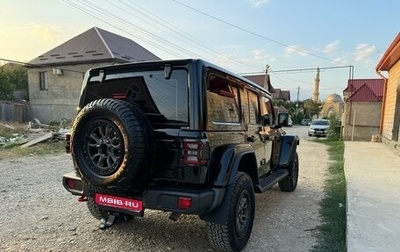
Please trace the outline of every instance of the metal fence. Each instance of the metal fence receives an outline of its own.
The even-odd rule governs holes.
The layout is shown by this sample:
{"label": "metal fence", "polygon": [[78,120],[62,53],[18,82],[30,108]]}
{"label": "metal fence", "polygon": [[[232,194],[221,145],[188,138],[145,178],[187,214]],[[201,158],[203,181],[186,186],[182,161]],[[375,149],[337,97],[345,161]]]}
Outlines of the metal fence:
{"label": "metal fence", "polygon": [[26,102],[4,101],[0,101],[0,121],[17,122],[26,122],[30,119],[29,112],[29,104]]}

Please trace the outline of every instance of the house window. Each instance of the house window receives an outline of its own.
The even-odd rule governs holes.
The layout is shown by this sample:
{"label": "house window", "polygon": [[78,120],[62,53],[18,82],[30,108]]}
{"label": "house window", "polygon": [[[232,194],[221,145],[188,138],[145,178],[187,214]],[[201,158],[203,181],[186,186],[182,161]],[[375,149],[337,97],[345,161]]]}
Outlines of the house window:
{"label": "house window", "polygon": [[39,73],[39,83],[40,87],[39,85],[40,90],[47,90],[48,88],[47,77],[47,73],[46,71],[42,71],[40,72]]}

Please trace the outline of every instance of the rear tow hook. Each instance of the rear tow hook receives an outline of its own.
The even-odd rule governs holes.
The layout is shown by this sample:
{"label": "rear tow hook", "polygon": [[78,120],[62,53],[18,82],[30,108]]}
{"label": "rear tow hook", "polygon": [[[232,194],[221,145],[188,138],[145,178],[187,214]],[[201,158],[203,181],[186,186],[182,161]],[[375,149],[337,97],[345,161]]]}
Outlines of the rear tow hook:
{"label": "rear tow hook", "polygon": [[107,218],[102,218],[100,221],[100,223],[99,228],[103,230],[108,228],[118,222],[128,222],[134,217],[131,217],[128,215],[121,213],[116,213],[114,212],[109,214]]}
{"label": "rear tow hook", "polygon": [[103,230],[112,226],[116,220],[118,216],[118,213],[112,213],[108,215],[107,219],[103,218],[100,220],[100,224],[99,228],[102,230]]}

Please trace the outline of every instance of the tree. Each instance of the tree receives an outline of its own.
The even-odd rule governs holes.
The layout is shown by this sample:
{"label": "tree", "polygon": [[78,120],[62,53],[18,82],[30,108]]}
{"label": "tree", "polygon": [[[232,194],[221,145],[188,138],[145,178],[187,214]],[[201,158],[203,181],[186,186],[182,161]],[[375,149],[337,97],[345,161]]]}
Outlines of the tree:
{"label": "tree", "polygon": [[10,82],[14,84],[17,91],[18,90],[28,90],[28,74],[26,68],[20,65],[16,65],[16,66],[9,70],[8,73]]}
{"label": "tree", "polygon": [[25,90],[28,94],[28,79],[27,70],[23,66],[14,64],[8,64],[0,67],[0,100],[7,100],[13,98],[13,92],[17,90]]}
{"label": "tree", "polygon": [[12,96],[12,92],[15,88],[15,87],[9,80],[7,73],[4,71],[0,70],[0,100],[10,99]]}
{"label": "tree", "polygon": [[309,99],[309,100],[304,101],[304,113],[306,116],[307,114],[309,118],[311,118],[315,115],[319,115],[322,109],[322,104]]}

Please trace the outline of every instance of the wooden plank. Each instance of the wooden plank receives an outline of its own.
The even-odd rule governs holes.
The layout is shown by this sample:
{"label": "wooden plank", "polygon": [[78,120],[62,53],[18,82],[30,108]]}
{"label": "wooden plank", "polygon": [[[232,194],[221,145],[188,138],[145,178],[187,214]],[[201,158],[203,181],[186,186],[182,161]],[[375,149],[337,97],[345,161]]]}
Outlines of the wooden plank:
{"label": "wooden plank", "polygon": [[25,144],[21,145],[21,148],[25,148],[41,142],[52,138],[54,133],[50,132],[46,134],[36,138],[32,140]]}
{"label": "wooden plank", "polygon": [[2,123],[0,123],[0,126],[13,130],[15,129],[15,127],[11,125]]}

